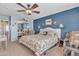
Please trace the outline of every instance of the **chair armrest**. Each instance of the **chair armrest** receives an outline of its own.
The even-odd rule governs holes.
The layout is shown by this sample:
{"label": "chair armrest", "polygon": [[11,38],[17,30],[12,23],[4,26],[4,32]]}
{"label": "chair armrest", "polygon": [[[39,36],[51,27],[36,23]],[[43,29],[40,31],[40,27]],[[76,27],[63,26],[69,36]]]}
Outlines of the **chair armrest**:
{"label": "chair armrest", "polygon": [[65,37],[64,42],[69,41],[69,40],[70,39],[66,38]]}
{"label": "chair armrest", "polygon": [[65,46],[69,45],[69,40],[70,39],[66,38],[65,37],[63,46]]}

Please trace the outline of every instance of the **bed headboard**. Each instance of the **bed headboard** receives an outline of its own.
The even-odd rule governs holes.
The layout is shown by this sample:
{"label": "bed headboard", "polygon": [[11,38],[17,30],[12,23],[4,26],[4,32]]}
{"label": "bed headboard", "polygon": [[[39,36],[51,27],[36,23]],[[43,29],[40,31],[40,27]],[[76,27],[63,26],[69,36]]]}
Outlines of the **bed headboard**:
{"label": "bed headboard", "polygon": [[57,28],[55,29],[50,27],[46,27],[48,28],[40,29],[40,32],[47,31],[47,32],[51,31],[52,33],[55,32],[58,36],[58,38],[61,38],[61,29]]}

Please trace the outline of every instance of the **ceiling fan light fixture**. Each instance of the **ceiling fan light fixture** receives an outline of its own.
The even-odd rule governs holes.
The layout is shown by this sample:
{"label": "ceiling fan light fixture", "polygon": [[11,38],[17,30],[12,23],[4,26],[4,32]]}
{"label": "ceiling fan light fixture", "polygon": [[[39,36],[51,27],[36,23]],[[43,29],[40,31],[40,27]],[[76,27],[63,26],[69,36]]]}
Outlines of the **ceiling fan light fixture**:
{"label": "ceiling fan light fixture", "polygon": [[32,11],[30,10],[26,10],[26,13],[29,15],[33,14],[32,13]]}
{"label": "ceiling fan light fixture", "polygon": [[39,11],[33,11],[38,7],[39,7],[36,3],[34,4],[30,7],[30,4],[27,4],[27,7],[26,7],[20,3],[17,3],[17,4],[25,9],[26,10],[18,10],[18,12],[24,12],[28,15],[31,15],[33,13],[39,14],[41,12]]}

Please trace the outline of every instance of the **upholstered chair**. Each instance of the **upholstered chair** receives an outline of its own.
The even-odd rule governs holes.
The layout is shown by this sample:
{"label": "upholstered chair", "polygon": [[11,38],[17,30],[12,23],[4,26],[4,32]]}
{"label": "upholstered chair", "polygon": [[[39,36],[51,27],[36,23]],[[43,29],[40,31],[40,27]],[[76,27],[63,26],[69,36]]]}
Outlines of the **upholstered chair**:
{"label": "upholstered chair", "polygon": [[77,31],[72,31],[74,32],[67,33],[65,38],[64,41],[64,55],[68,55],[69,52],[71,56],[72,54],[72,56],[76,54],[74,53],[79,53],[79,48],[78,50],[79,44],[79,32]]}

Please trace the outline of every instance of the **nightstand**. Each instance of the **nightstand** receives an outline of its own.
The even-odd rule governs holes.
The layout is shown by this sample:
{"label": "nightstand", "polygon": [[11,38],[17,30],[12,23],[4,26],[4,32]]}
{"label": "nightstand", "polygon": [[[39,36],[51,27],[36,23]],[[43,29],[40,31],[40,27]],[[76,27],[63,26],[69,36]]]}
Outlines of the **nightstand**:
{"label": "nightstand", "polygon": [[59,39],[59,47],[63,47],[64,41],[65,40]]}

